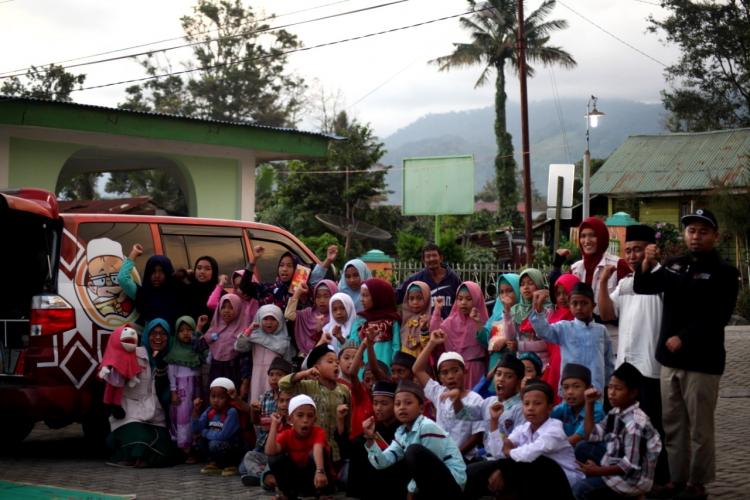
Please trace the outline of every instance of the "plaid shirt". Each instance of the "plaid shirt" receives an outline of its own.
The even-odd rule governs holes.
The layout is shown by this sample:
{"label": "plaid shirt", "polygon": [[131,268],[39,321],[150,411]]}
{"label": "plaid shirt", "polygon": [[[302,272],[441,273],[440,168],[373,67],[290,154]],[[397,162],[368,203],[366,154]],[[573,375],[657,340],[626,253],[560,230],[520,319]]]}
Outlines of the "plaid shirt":
{"label": "plaid shirt", "polygon": [[260,418],[261,424],[256,426],[256,434],[257,438],[256,443],[256,449],[262,450],[265,445],[270,428],[270,417],[277,409],[277,396],[273,389],[270,389],[262,394],[259,399],[260,407]]}
{"label": "plaid shirt", "polygon": [[662,446],[659,435],[652,425],[647,415],[641,410],[637,402],[626,409],[613,408],[601,423],[596,424],[588,441],[604,441],[606,445],[606,452],[601,461],[602,466],[616,465],[623,470],[625,474],[607,476],[603,478],[608,487],[618,493],[629,496],[633,496],[646,493],[652,488],[656,462]]}

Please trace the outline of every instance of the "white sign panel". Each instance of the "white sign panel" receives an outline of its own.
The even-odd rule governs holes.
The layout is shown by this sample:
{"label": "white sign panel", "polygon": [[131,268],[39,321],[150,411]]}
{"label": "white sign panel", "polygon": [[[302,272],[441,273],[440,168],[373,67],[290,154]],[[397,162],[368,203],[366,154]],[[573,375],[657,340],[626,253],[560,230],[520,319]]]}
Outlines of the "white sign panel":
{"label": "white sign panel", "polygon": [[556,207],[557,185],[557,177],[563,177],[563,186],[562,207],[572,207],[573,203],[574,175],[576,167],[572,164],[550,164],[549,170],[547,202],[548,207]]}

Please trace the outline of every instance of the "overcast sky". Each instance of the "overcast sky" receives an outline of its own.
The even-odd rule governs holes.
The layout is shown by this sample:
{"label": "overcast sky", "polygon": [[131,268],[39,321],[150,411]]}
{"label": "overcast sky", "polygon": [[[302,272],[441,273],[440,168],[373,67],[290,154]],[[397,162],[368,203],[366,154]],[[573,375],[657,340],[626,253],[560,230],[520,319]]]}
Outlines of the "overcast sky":
{"label": "overcast sky", "polygon": [[[311,83],[317,82],[328,92],[340,91],[350,111],[362,121],[370,122],[382,138],[425,114],[489,106],[493,105],[493,86],[473,89],[479,68],[442,73],[426,61],[451,52],[453,42],[468,41],[467,33],[460,29],[457,18],[384,35],[290,55],[290,68]],[[529,100],[540,100],[554,97],[553,76],[559,96],[581,99],[583,111],[590,93],[600,97],[600,108],[606,111],[607,98],[625,98],[656,103],[664,86],[663,66],[602,31],[598,26],[662,63],[673,64],[679,52],[673,47],[665,47],[655,35],[646,33],[648,14],[658,17],[665,15],[656,0],[559,0],[552,17],[566,19],[570,28],[554,35],[551,42],[568,50],[578,62],[576,70],[538,68],[536,78],[529,80]],[[179,17],[190,13],[194,0],[131,0],[124,2],[93,0],[0,0],[0,44],[3,48],[0,72],[74,58],[181,35]],[[389,29],[465,12],[468,4],[463,0],[411,0],[382,8],[290,28],[308,46]],[[280,15],[271,25],[285,24],[384,3],[388,0],[265,0],[248,2],[262,12]],[[86,85],[95,85],[143,76],[140,66],[130,58],[121,61],[76,68],[87,75]],[[114,106],[123,99],[125,85],[74,93],[75,102]],[[518,78],[510,73],[507,89],[510,99],[518,99]],[[169,59],[175,66],[190,54],[180,50],[169,52]],[[537,7],[542,0],[526,0],[527,14]],[[285,14],[322,5],[329,6],[290,15]],[[149,48],[174,45],[175,41]],[[313,127],[309,120],[300,126]],[[569,7],[590,21],[584,20]]]}

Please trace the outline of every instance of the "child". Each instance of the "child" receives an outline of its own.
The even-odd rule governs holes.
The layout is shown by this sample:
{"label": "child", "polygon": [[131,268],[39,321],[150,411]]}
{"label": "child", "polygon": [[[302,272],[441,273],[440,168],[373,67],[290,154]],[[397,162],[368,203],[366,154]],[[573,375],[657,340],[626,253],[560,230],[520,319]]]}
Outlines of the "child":
{"label": "child", "polygon": [[[231,278],[231,282],[233,289],[233,293],[242,299],[242,305],[244,309],[243,314],[244,318],[253,318],[259,307],[259,302],[252,296],[256,293],[252,281],[252,274],[243,269],[240,269],[233,272]],[[218,282],[208,299],[207,306],[212,311],[218,310],[219,301],[226,293],[225,289],[229,284],[229,279],[226,275],[222,274],[219,278]]]}
{"label": "child", "polygon": [[296,395],[289,403],[289,422],[292,427],[279,432],[282,420],[280,415],[274,413],[265,450],[268,457],[269,467],[277,486],[281,491],[285,498],[295,499],[299,496],[319,496],[322,492],[328,498],[333,498],[335,476],[331,472],[330,451],[324,429],[316,424],[317,411],[315,402],[308,395]]}
{"label": "child", "polygon": [[476,338],[478,333],[488,320],[488,314],[480,286],[474,282],[466,281],[459,286],[455,301],[447,318],[443,321],[439,315],[445,298],[437,297],[430,326],[431,331],[439,329],[446,333],[445,349],[460,354],[465,361],[467,375],[464,380],[465,388],[470,389],[475,386],[485,374],[485,361],[486,351]]}
{"label": "child", "polygon": [[[278,391],[272,405],[267,405],[273,408],[273,412],[266,417],[261,417],[262,422],[268,421],[267,426],[263,423],[263,434],[260,428],[255,449],[246,453],[239,468],[242,483],[246,486],[260,486],[267,491],[273,491],[276,485],[275,479],[268,468],[268,458],[265,452],[265,446],[272,420],[271,415],[276,412],[281,418],[278,431],[280,432],[291,427],[288,422],[288,413],[289,403],[293,395],[284,391]],[[281,357],[277,359],[286,363]],[[262,405],[261,412],[265,409]],[[256,410],[253,415],[258,415]]]}
{"label": "child", "polygon": [[401,351],[409,354],[415,357],[419,355],[424,345],[429,339],[429,323],[431,312],[431,294],[429,286],[425,283],[421,281],[414,281],[409,285],[402,304],[402,314],[403,318],[401,328]]}
{"label": "child", "polygon": [[[556,280],[551,287],[555,303],[555,308],[548,318],[550,324],[565,320],[573,320],[574,318],[569,308],[569,301],[570,295],[575,284],[581,282],[576,276],[571,274],[562,274],[556,278]],[[549,366],[542,379],[555,389],[560,386],[560,375],[562,367],[562,363],[559,345],[548,343],[547,346],[549,357]],[[555,392],[555,402],[560,403],[559,393]]]}
{"label": "child", "polygon": [[[256,283],[256,297],[261,305],[275,305],[284,312],[288,302],[292,296],[289,288],[297,266],[300,262],[299,258],[287,250],[280,256],[277,267],[277,275],[274,283]],[[256,247],[256,260],[260,258],[264,252],[262,247]]]}
{"label": "child", "polygon": [[338,353],[340,371],[339,380],[347,384],[351,384],[352,380],[349,375],[357,354],[358,346],[354,341],[350,340],[343,344]]}
{"label": "child", "polygon": [[256,425],[257,448],[263,449],[268,432],[270,428],[271,415],[277,411],[277,402],[280,393],[278,383],[281,378],[291,373],[293,369],[291,364],[286,360],[281,357],[275,357],[271,363],[267,372],[267,378],[269,389],[262,394],[258,400],[253,400],[251,404],[252,414],[253,420]]}
{"label": "child", "polygon": [[[531,382],[522,390],[523,410],[526,421],[523,425],[516,427],[503,444],[503,455],[507,457],[490,463],[495,469],[486,464],[478,464],[470,466],[469,475],[471,482],[467,486],[466,498],[477,498],[487,492],[516,494],[519,498],[572,498],[570,486],[583,479],[583,474],[578,470],[573,450],[558,420],[550,418],[553,405],[553,392],[550,386],[539,379]],[[482,469],[483,474],[474,474],[475,469]]]}
{"label": "child", "polygon": [[357,317],[355,305],[350,296],[344,293],[339,292],[331,296],[329,303],[329,322],[323,326],[323,334],[330,334],[332,340],[331,344],[337,353],[342,345],[348,341]]}
{"label": "child", "polygon": [[[571,445],[575,447],[584,437],[584,415],[585,391],[591,387],[591,372],[587,367],[573,363],[567,363],[563,369],[561,379],[564,401],[554,407],[551,417],[561,421],[565,432]],[[594,405],[594,421],[599,422],[605,417],[601,401],[596,401]]]}
{"label": "child", "polygon": [[536,353],[529,351],[518,354],[518,358],[524,366],[524,376],[521,383],[521,388],[523,388],[528,381],[534,379],[542,379],[543,365],[542,361]]}
{"label": "child", "polygon": [[611,375],[608,388],[608,398],[613,407],[606,417],[606,422],[595,424],[594,405],[601,396],[595,388],[586,389],[585,437],[590,441],[605,441],[607,450],[598,462],[577,453],[578,460],[582,462],[581,469],[588,477],[574,486],[573,490],[577,499],[599,498],[603,495],[625,497],[640,496],[650,491],[653,484],[655,465],[662,446],[659,436],[645,413],[639,408],[637,397],[642,375],[633,365],[625,362]]}
{"label": "child", "polygon": [[317,410],[317,422],[325,431],[332,453],[332,458],[335,464],[341,459],[339,450],[334,438],[334,432],[336,428],[336,411],[340,404],[351,405],[351,393],[347,386],[338,382],[338,378],[340,371],[336,354],[326,343],[315,347],[309,355],[307,361],[309,369],[285,376],[279,382],[279,389],[297,394],[306,394],[314,399]]}
{"label": "child", "polygon": [[[490,353],[488,366],[492,372],[508,350],[507,342],[513,338],[509,338],[504,330],[503,323],[504,312],[507,304],[508,311],[517,302],[520,296],[520,277],[514,273],[505,273],[498,278],[497,285],[497,297],[491,314],[484,327],[477,334],[477,339]],[[489,393],[492,394],[492,384],[488,382]],[[492,375],[488,374],[487,379],[491,379]]]}
{"label": "child", "polygon": [[177,319],[175,326],[176,336],[169,351],[164,359],[168,366],[168,375],[170,387],[172,408],[170,413],[173,435],[177,445],[187,456],[187,463],[195,463],[195,459],[190,453],[192,442],[192,424],[191,417],[193,400],[199,395],[200,367],[202,363],[202,356],[193,350],[193,344],[195,332],[195,321],[190,316],[183,316]]}
{"label": "child", "polygon": [[377,469],[386,469],[403,460],[405,464],[406,474],[410,479],[407,489],[411,496],[418,494],[419,498],[461,498],[466,481],[466,465],[456,444],[445,430],[433,421],[423,416],[424,394],[420,386],[412,382],[405,381],[400,383],[396,389],[394,405],[396,417],[401,424],[389,446],[384,451],[377,443],[375,418],[370,418],[364,424],[369,463]]}
{"label": "child", "polygon": [[291,361],[291,345],[282,311],[278,306],[271,304],[262,306],[258,311],[252,324],[235,340],[234,349],[238,352],[246,352],[251,351],[252,361],[252,372],[250,384],[250,401],[256,401],[268,388],[268,371],[274,359],[279,356]]}
{"label": "child", "polygon": [[180,289],[179,303],[181,314],[195,318],[205,315],[210,317],[215,309],[215,303],[213,307],[209,307],[207,302],[219,282],[219,271],[217,262],[212,256],[205,255],[197,258],[195,261],[192,272],[187,271],[185,279],[181,284]]}
{"label": "child", "polygon": [[[394,290],[389,282],[379,278],[370,278],[363,283],[361,287],[360,300],[363,307],[353,327],[351,338],[360,343],[365,336],[371,340],[377,359],[389,366],[394,353],[400,350],[401,345],[400,338],[400,316],[397,310]],[[365,363],[369,358],[365,356]]]}
{"label": "child", "polygon": [[303,296],[308,294],[309,290],[308,285],[303,282],[295,289],[287,304],[284,316],[287,320],[294,322],[294,336],[299,353],[299,357],[304,358],[313,349],[320,338],[323,330],[323,326],[329,322],[330,299],[337,291],[337,286],[333,281],[324,279],[318,282],[312,289],[313,306],[298,310],[299,299]]}
{"label": "child", "polygon": [[[237,385],[243,377],[240,372],[240,357],[234,347],[236,338],[240,335],[249,323],[251,319],[245,316],[246,310],[240,297],[231,293],[223,296],[219,301],[217,312],[213,316],[206,332],[201,338],[196,348],[199,352],[207,347],[210,352],[210,361],[209,378],[212,380],[219,377],[227,377]],[[199,324],[203,323],[199,319]]]}
{"label": "child", "polygon": [[[366,439],[362,434],[353,439],[344,430],[344,418],[347,414],[340,414],[336,438],[341,448],[349,458],[349,466],[346,491],[348,497],[368,499],[396,499],[405,497],[408,478],[403,467],[393,467],[383,470],[374,469],[368,460],[365,447]],[[374,384],[372,395],[372,406],[375,425],[376,443],[384,451],[393,440],[396,432],[400,425],[394,413],[394,404],[396,384],[388,381],[379,381]]]}
{"label": "child", "polygon": [[574,287],[570,296],[570,309],[575,319],[567,321],[561,321],[550,325],[542,313],[549,294],[547,290],[541,290],[534,293],[534,309],[529,318],[538,336],[550,342],[559,344],[561,348],[561,356],[563,365],[570,363],[580,364],[590,368],[592,375],[592,385],[600,391],[604,386],[613,369],[613,358],[611,346],[611,341],[606,328],[602,325],[594,322],[593,314],[594,306],[593,289],[584,283],[578,283]]}
{"label": "child", "polygon": [[144,325],[154,318],[161,318],[166,320],[168,324],[172,324],[177,317],[178,305],[177,301],[178,297],[177,281],[173,277],[174,271],[171,261],[163,255],[154,255],[149,258],[146,264],[142,281],[139,286],[133,279],[133,269],[135,265],[135,261],[143,252],[143,246],[139,244],[134,244],[128,258],[122,264],[118,273],[119,284],[127,296],[134,301],[139,314],[137,324]]}
{"label": "child", "polygon": [[371,278],[371,272],[365,263],[359,259],[353,259],[345,263],[343,269],[343,273],[338,284],[338,291],[347,294],[351,298],[357,312],[361,312],[364,308],[360,300],[361,287],[362,283]]}
{"label": "child", "polygon": [[241,456],[242,436],[239,413],[231,404],[232,394],[236,391],[234,383],[229,378],[219,377],[210,384],[210,406],[200,415],[200,410],[202,402],[199,398],[194,401],[193,417],[198,417],[193,423],[192,431],[201,435],[201,447],[207,451],[208,459],[208,464],[200,470],[202,474],[220,474],[224,476],[237,475],[237,467],[233,465],[239,462]]}
{"label": "child", "polygon": [[[467,461],[471,461],[476,455],[476,447],[482,443],[485,428],[483,422],[472,422],[463,420],[457,417],[456,413],[460,412],[463,405],[472,407],[481,406],[483,402],[482,398],[472,391],[465,389],[466,368],[462,356],[455,352],[444,352],[440,357],[437,364],[437,370],[440,383],[434,381],[426,371],[431,354],[438,346],[442,346],[446,341],[446,333],[440,330],[436,330],[431,333],[430,339],[415,363],[413,368],[415,377],[424,388],[425,394],[436,408],[437,425],[446,430],[458,446],[462,454]],[[457,390],[452,401],[442,395],[448,391]]]}
{"label": "child", "polygon": [[399,351],[394,354],[391,364],[391,378],[393,382],[398,383],[402,381],[414,381],[413,366],[417,359],[412,355],[402,351]]}

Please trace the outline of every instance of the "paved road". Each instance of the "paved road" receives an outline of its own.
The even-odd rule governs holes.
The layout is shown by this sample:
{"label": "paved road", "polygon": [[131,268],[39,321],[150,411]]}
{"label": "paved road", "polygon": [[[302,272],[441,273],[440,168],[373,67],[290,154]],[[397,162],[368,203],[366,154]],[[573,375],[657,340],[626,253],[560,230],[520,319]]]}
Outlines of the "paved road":
{"label": "paved road", "polygon": [[[191,497],[196,498],[268,498],[259,488],[244,487],[238,478],[205,477],[199,474],[199,467],[182,465],[173,468],[140,470],[111,468],[85,448],[80,426],[73,426],[53,432],[40,424],[20,447],[10,450],[0,444],[0,480],[7,480],[97,491],[115,494],[136,494],[138,499]],[[750,327],[727,327],[727,372],[722,379],[717,415],[718,480],[708,487],[713,498],[732,499],[750,498],[748,488],[750,473],[750,442],[747,438],[750,417]]]}

